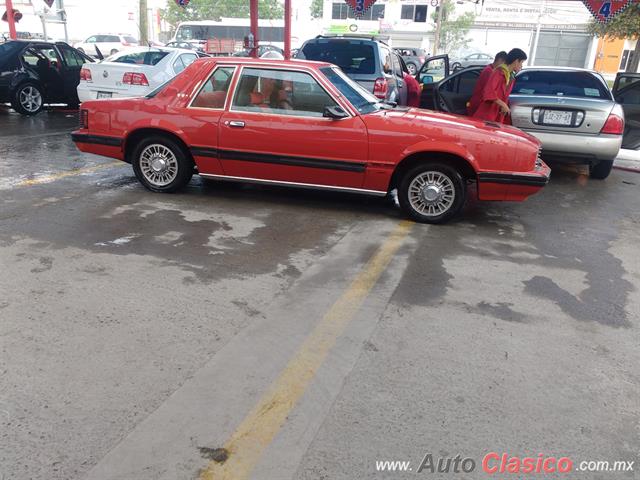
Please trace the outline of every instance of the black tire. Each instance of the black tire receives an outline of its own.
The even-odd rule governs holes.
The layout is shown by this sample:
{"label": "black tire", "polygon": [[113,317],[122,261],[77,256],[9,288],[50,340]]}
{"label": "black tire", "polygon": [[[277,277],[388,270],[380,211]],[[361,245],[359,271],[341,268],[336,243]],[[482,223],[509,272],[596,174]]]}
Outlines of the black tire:
{"label": "black tire", "polygon": [[594,179],[603,180],[607,178],[611,172],[613,165],[613,160],[603,160],[598,163],[594,165],[589,165],[589,172],[590,178]]}
{"label": "black tire", "polygon": [[416,64],[412,62],[407,62],[409,63],[406,63],[407,68],[410,75],[415,76],[418,70],[417,66]]}
{"label": "black tire", "polygon": [[[445,164],[433,162],[421,164],[412,168],[406,172],[400,180],[398,188],[398,199],[401,207],[407,216],[418,222],[433,224],[445,223],[459,213],[466,201],[466,182],[456,168]],[[424,189],[418,194],[420,181],[424,181]],[[424,195],[434,195],[433,200],[429,199]],[[431,186],[430,192],[424,191]]]}
{"label": "black tire", "polygon": [[18,86],[14,93],[11,103],[12,107],[20,114],[29,116],[38,114],[44,108],[44,96],[42,87],[34,82],[26,82]]}
{"label": "black tire", "polygon": [[119,52],[118,51],[117,49],[113,49],[110,51],[110,55],[113,55]]}
{"label": "black tire", "polygon": [[[161,135],[153,135],[142,140],[134,146],[130,157],[135,174],[144,187],[153,192],[171,193],[185,186],[190,180],[194,172],[193,161],[181,145],[171,138]],[[153,165],[154,160],[158,163],[157,167]]]}

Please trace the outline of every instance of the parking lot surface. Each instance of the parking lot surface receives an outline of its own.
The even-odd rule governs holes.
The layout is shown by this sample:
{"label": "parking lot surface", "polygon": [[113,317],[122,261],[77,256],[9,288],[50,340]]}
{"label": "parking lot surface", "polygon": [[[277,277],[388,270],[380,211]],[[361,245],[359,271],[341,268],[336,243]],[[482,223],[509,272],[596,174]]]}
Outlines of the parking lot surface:
{"label": "parking lot surface", "polygon": [[[473,458],[477,467],[460,478],[525,478],[523,474],[488,475],[481,470],[482,458],[491,451],[521,457],[568,457],[574,465],[567,478],[602,479],[610,473],[577,471],[582,460],[635,461],[635,470],[612,474],[617,478],[637,478],[640,441],[640,337],[639,174],[617,170],[605,181],[591,181],[580,168],[554,168],[551,182],[541,193],[522,204],[470,202],[459,220],[439,227],[405,222],[392,200],[205,181],[195,176],[185,191],[167,196],[143,190],[128,165],[77,152],[68,134],[77,124],[76,113],[54,110],[29,119],[0,108],[0,464],[1,479],[138,479],[247,478],[270,480],[449,478],[453,475],[418,471],[425,456]],[[408,471],[382,472],[376,462],[409,461]]]}

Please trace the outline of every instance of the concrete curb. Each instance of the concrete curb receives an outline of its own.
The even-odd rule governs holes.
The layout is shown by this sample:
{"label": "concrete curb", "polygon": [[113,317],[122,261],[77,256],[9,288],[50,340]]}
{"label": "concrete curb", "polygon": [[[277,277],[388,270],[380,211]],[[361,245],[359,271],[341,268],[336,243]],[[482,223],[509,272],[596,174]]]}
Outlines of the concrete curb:
{"label": "concrete curb", "polygon": [[618,166],[614,165],[613,168],[616,169],[624,171],[632,172],[636,173],[640,173],[640,167],[636,168],[623,166]]}

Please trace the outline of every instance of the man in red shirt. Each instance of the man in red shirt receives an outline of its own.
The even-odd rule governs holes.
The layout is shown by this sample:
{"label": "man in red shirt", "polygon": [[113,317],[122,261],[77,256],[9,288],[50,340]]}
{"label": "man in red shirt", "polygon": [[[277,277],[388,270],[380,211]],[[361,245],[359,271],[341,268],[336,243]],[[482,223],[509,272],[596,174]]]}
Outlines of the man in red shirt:
{"label": "man in red shirt", "polygon": [[420,107],[420,96],[421,92],[419,82],[407,72],[403,72],[403,77],[407,90],[407,106],[412,107]]}
{"label": "man in red shirt", "polygon": [[493,71],[482,93],[480,104],[472,116],[477,119],[502,123],[509,123],[510,110],[508,104],[508,98],[514,85],[515,79],[515,74],[521,70],[524,62],[527,58],[526,52],[516,48],[510,51],[507,56],[506,63],[500,66]]}
{"label": "man in red shirt", "polygon": [[492,73],[496,68],[505,63],[507,55],[506,51],[500,51],[495,57],[493,63],[486,66],[482,71],[477,81],[471,98],[467,105],[467,111],[469,116],[473,116],[481,101],[481,95]]}

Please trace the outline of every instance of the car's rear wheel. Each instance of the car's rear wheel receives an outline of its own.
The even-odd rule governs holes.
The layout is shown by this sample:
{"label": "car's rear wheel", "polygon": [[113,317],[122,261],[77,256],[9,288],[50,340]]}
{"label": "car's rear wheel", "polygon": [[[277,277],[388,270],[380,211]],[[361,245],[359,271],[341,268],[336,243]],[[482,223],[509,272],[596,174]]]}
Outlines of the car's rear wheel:
{"label": "car's rear wheel", "polygon": [[594,165],[589,165],[589,170],[590,178],[603,180],[607,178],[611,172],[613,165],[613,160],[604,160]]}
{"label": "car's rear wheel", "polygon": [[417,166],[407,171],[401,179],[398,190],[398,200],[403,211],[412,219],[418,222],[435,224],[446,222],[456,215],[463,207],[466,199],[466,184],[460,173],[454,168],[448,165],[439,163],[425,163]]}
{"label": "car's rear wheel", "polygon": [[12,107],[18,112],[24,115],[35,115],[41,111],[44,104],[44,100],[41,88],[36,84],[32,82],[26,82],[16,89],[12,103]]}
{"label": "car's rear wheel", "polygon": [[134,171],[139,181],[148,189],[155,192],[173,192],[185,186],[191,179],[193,172],[193,165],[191,160],[180,144],[172,139],[164,136],[152,136],[141,141],[134,147],[131,158]]}
{"label": "car's rear wheel", "polygon": [[406,64],[409,74],[413,76],[414,75],[417,73],[417,66],[413,63],[408,63]]}

